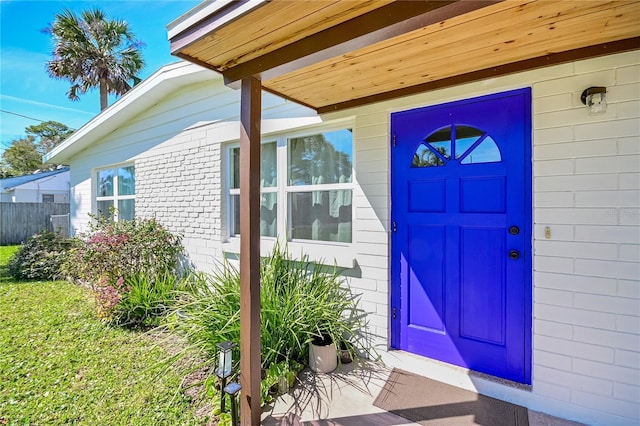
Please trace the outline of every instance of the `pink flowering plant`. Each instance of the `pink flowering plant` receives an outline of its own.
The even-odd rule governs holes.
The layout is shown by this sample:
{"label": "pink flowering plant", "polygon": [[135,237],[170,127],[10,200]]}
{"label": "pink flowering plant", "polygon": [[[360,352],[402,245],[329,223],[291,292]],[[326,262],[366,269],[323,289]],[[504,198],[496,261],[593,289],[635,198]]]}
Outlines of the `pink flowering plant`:
{"label": "pink flowering plant", "polygon": [[125,285],[123,277],[119,277],[115,283],[109,283],[107,279],[103,278],[98,284],[94,286],[92,290],[96,301],[97,313],[98,317],[107,320],[113,320],[116,312],[116,308],[126,294],[130,290],[130,286]]}
{"label": "pink flowering plant", "polygon": [[[166,300],[154,301],[144,300],[144,298],[156,298],[159,294],[165,298],[173,297],[170,292],[164,291],[166,276],[176,276],[183,251],[180,237],[171,233],[154,219],[136,219],[129,221],[114,222],[110,219],[102,216],[95,216],[89,232],[76,239],[62,267],[63,274],[75,281],[90,286],[96,299],[98,314],[101,318],[121,323],[131,321],[131,314],[120,309],[125,304],[133,288],[141,282],[140,277],[145,276],[144,290],[134,292],[146,305],[158,303],[164,305],[170,302]],[[154,288],[157,282],[162,281],[163,291],[157,292]],[[135,306],[133,302],[127,306]]]}
{"label": "pink flowering plant", "polygon": [[129,221],[114,222],[110,219],[103,216],[94,216],[88,233],[77,238],[74,246],[64,265],[64,270],[71,278],[93,284],[97,283],[105,276],[109,282],[116,282],[119,277],[126,278],[140,272],[153,276],[176,271],[183,252],[180,237],[171,233],[154,219],[136,219]]}

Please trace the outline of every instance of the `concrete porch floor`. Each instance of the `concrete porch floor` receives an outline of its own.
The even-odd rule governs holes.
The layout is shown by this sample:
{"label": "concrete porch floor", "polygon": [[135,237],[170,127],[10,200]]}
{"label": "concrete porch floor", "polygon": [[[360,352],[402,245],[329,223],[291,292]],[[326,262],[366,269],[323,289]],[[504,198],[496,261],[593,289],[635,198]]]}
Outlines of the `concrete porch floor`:
{"label": "concrete porch floor", "polygon": [[[316,374],[307,369],[302,372],[294,388],[287,394],[281,396],[269,407],[263,411],[262,424],[269,426],[281,425],[288,426],[302,425],[335,426],[374,426],[379,425],[384,426],[417,425],[415,423],[374,406],[373,403],[391,373],[391,368],[367,360],[356,363],[346,364],[338,367],[334,372],[326,374]],[[529,426],[578,426],[578,423],[554,417],[544,413],[528,410]]]}

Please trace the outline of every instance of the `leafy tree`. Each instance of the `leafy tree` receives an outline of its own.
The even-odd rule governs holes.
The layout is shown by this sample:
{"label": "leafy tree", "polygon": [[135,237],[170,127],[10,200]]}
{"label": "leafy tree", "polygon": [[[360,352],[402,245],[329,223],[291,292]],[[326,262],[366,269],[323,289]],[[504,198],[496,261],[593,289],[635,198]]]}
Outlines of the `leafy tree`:
{"label": "leafy tree", "polygon": [[101,111],[108,107],[108,94],[122,95],[132,87],[128,82],[132,81],[134,85],[141,80],[135,75],[143,68],[144,63],[139,49],[145,44],[136,40],[126,21],[118,20],[108,20],[103,12],[97,9],[83,11],[79,17],[71,11],[67,9],[56,15],[54,23],[44,31],[52,36],[54,42],[53,59],[46,64],[47,70],[51,77],[71,81],[71,86],[67,94],[70,100],[78,100],[80,95],[91,89],[99,86]]}
{"label": "leafy tree", "polygon": [[47,121],[40,124],[28,126],[25,130],[26,133],[37,138],[36,147],[38,152],[43,155],[52,150],[56,146],[73,133],[73,130],[64,124],[54,121]]}
{"label": "leafy tree", "polygon": [[434,147],[433,145],[429,144],[431,148],[428,148],[425,144],[420,144],[417,151],[414,154],[412,162],[412,167],[418,167],[441,166],[445,165],[445,161],[443,160],[435,153],[436,151],[444,157],[446,158],[448,154],[447,148],[443,147]]}
{"label": "leafy tree", "polygon": [[55,169],[57,165],[53,164],[44,166],[41,157],[52,149],[73,133],[73,130],[61,123],[54,121],[48,121],[37,125],[33,125],[26,127],[25,131],[27,135],[25,139],[17,139],[11,142],[11,146],[2,154],[2,161],[0,175],[1,178],[32,173],[36,170],[46,168],[50,170]]}
{"label": "leafy tree", "polygon": [[11,146],[2,153],[2,162],[8,176],[14,176],[32,173],[37,170],[42,166],[42,158],[36,147],[34,136],[29,135],[25,138],[13,141]]}

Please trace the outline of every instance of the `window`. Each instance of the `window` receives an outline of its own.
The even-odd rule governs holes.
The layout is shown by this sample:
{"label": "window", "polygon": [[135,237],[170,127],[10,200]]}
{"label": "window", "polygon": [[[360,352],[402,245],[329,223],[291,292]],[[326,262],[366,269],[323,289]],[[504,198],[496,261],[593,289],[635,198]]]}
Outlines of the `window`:
{"label": "window", "polygon": [[[277,142],[262,143],[261,150],[261,203],[260,216],[261,220],[260,227],[262,236],[277,237]],[[240,235],[240,178],[239,180],[240,151],[240,147],[233,147],[230,151],[231,172],[229,189],[231,218],[230,223],[231,236]]]}
{"label": "window", "polygon": [[455,151],[454,159],[464,165],[468,164],[491,163],[502,161],[501,154],[496,142],[487,133],[473,127],[461,125],[454,125],[441,128],[431,134],[420,143],[412,159],[412,168],[417,168],[439,166],[445,166],[452,159],[452,151]]}
{"label": "window", "polygon": [[339,130],[335,131],[288,139],[287,144],[288,176],[288,195],[290,222],[290,234],[292,239],[346,242],[351,242],[352,234],[352,171],[352,130]]}
{"label": "window", "polygon": [[127,165],[108,169],[98,170],[96,178],[96,205],[98,214],[109,217],[111,216],[112,208],[115,208],[113,220],[132,220],[135,215],[135,171],[133,165]]}
{"label": "window", "polygon": [[[267,237],[287,236],[291,240],[326,241],[348,243],[352,242],[352,199],[353,185],[352,181],[353,161],[352,132],[349,128],[333,131],[290,137],[283,136],[276,141],[263,142],[261,152],[261,235]],[[231,147],[229,151],[229,236],[239,236],[239,147]]]}
{"label": "window", "polygon": [[42,202],[45,203],[53,203],[55,200],[54,194],[42,194]]}

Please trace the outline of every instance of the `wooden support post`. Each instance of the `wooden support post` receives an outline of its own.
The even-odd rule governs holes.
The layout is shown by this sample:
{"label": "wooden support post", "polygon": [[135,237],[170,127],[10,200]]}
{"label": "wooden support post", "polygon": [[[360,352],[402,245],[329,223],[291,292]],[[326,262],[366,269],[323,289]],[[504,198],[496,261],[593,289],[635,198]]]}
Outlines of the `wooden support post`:
{"label": "wooden support post", "polygon": [[261,123],[261,82],[253,77],[242,79],[241,86],[241,126],[240,149],[240,325],[240,367],[241,371],[240,382],[242,387],[241,396],[241,425],[259,425],[261,414],[261,362],[260,309],[260,185],[261,143],[260,139]]}

